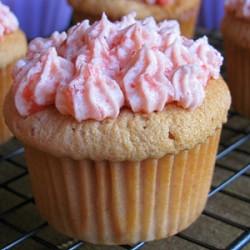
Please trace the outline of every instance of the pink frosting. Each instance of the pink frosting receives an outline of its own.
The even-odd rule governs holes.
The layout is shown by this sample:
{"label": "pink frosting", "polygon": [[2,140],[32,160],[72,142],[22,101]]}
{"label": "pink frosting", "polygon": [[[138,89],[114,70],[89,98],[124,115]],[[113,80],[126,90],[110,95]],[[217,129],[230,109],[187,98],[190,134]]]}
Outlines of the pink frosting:
{"label": "pink frosting", "polygon": [[[124,96],[117,82],[103,72],[101,70],[99,65],[90,64],[85,62],[85,56],[78,56],[76,63],[76,72],[73,78],[69,84],[61,84],[58,88],[55,101],[57,109],[63,114],[73,115],[78,121],[89,119],[102,120],[108,117],[117,117],[120,111],[120,107],[124,104]],[[65,105],[65,100],[67,101],[67,105]]]}
{"label": "pink frosting", "polygon": [[156,4],[161,5],[170,4],[174,3],[175,0],[143,0],[145,3],[153,5]]}
{"label": "pink frosting", "polygon": [[[178,69],[174,74],[172,80],[173,88],[174,86],[175,99],[182,107],[194,109],[197,105],[201,105],[205,96],[205,90],[203,86],[205,85],[205,79],[203,76],[203,69],[199,66],[195,64],[187,64],[178,68]],[[190,82],[192,82],[192,85],[190,85]]]}
{"label": "pink frosting", "polygon": [[169,60],[161,51],[150,48],[143,46],[134,57],[134,59],[128,66],[123,77],[123,81],[122,82],[124,91],[128,101],[131,108],[134,112],[145,112],[162,111],[166,103],[173,100],[174,94],[173,86],[167,76],[166,71],[172,69],[172,64]]}
{"label": "pink frosting", "polygon": [[5,35],[10,33],[18,29],[19,24],[18,23],[17,19],[14,15],[10,10],[9,7],[1,3],[1,0],[0,2],[0,38],[1,38]]}
{"label": "pink frosting", "polygon": [[71,28],[67,33],[55,33],[48,39],[38,38],[32,41],[29,46],[29,50],[26,58],[18,62],[14,70],[14,84],[15,104],[20,115],[27,116],[52,105],[62,114],[72,116],[79,122],[88,119],[94,119],[100,121],[106,118],[116,118],[119,114],[122,107],[130,108],[133,112],[141,112],[148,113],[156,111],[162,111],[168,103],[175,103],[184,108],[192,110],[198,107],[204,100],[206,86],[210,78],[218,78],[223,59],[217,50],[209,45],[206,36],[195,41],[180,36],[179,24],[175,21],[167,21],[157,24],[151,16],[141,21],[137,21],[134,14],[127,15],[119,22],[110,22],[104,14],[101,20],[91,25],[88,21],[84,21]]}
{"label": "pink frosting", "polygon": [[233,12],[235,13],[237,17],[248,18],[246,19],[250,18],[250,0],[225,0],[225,6],[227,11],[229,12]]}

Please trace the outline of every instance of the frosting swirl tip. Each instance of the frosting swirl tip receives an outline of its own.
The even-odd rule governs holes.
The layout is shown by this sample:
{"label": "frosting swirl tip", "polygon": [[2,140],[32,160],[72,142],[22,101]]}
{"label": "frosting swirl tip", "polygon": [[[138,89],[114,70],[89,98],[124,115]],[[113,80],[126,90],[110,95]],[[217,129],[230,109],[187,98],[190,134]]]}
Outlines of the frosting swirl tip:
{"label": "frosting swirl tip", "polygon": [[15,15],[11,12],[9,7],[6,5],[4,5],[0,0],[0,38],[4,37],[3,36],[8,34],[18,29],[19,24],[17,19]]}

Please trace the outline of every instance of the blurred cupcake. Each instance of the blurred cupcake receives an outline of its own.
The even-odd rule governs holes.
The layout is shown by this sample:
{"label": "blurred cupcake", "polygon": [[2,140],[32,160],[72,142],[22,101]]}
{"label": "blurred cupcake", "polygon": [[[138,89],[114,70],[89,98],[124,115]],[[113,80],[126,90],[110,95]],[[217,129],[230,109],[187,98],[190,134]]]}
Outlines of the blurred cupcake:
{"label": "blurred cupcake", "polygon": [[46,37],[52,34],[56,30],[62,31],[68,28],[71,20],[72,10],[70,6],[68,5],[67,0],[2,0],[2,2],[10,6],[11,10],[14,12],[18,19],[21,27],[24,31],[29,39],[34,38],[39,36]]}
{"label": "blurred cupcake", "polygon": [[30,43],[27,57],[16,64],[13,88],[6,99],[5,108],[6,121],[13,133],[24,143],[34,196],[39,210],[43,217],[58,230],[75,238],[98,244],[131,244],[141,241],[148,241],[173,235],[184,229],[194,222],[204,209],[213,174],[214,165],[222,124],[226,121],[231,99],[227,86],[220,76],[220,68],[223,59],[217,50],[209,45],[206,37],[194,41],[181,36],[178,23],[174,21],[167,21],[157,24],[152,17],[141,21],[136,21],[133,15],[126,16],[119,22],[110,22],[104,14],[102,19],[91,26],[87,20],[73,27],[67,33],[56,33],[49,39],[36,39]]}
{"label": "blurred cupcake", "polygon": [[18,27],[18,22],[16,18],[10,11],[8,7],[4,5],[0,2],[0,144],[5,142],[11,138],[11,134],[6,125],[5,124],[2,111],[3,107],[4,98],[8,91],[12,82],[11,75],[12,67],[16,60],[25,55],[26,51],[26,40],[25,36],[22,32]]}
{"label": "blurred cupcake", "polygon": [[179,21],[181,29],[183,35],[188,37],[192,37],[194,33],[200,6],[200,0],[133,0],[68,0],[73,7],[74,11],[74,17],[75,21],[80,21],[83,19],[87,18],[93,21],[98,20],[101,16],[104,11],[111,20],[117,20],[131,12],[135,11],[137,15],[137,18],[142,19],[149,16],[153,16],[157,21],[161,21],[165,19],[175,19]]}
{"label": "blurred cupcake", "polygon": [[250,1],[242,0],[227,0],[225,3],[225,9],[226,13],[222,25],[222,32],[224,39],[224,44],[227,62],[227,74],[229,87],[230,87],[233,99],[233,105],[237,111],[245,115],[250,118],[250,50]]}
{"label": "blurred cupcake", "polygon": [[224,15],[224,0],[203,0],[201,6],[200,14],[199,17],[198,26],[201,27],[205,28],[208,30],[216,30],[220,29],[221,25],[221,22]]}

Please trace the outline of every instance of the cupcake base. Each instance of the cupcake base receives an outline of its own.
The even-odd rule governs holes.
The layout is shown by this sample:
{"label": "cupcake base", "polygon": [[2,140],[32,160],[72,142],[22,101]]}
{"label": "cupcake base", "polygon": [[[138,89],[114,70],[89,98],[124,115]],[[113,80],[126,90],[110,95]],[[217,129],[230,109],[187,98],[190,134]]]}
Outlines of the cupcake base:
{"label": "cupcake base", "polygon": [[54,227],[59,231],[69,236],[92,243],[105,244],[132,244],[142,241],[150,241],[156,239],[160,239],[173,235],[186,228],[198,218],[205,206],[213,173],[216,154],[220,136],[220,129],[218,129],[213,136],[209,137],[204,143],[200,144],[189,150],[184,150],[175,155],[171,153],[160,159],[149,159],[139,162],[111,162],[105,161],[97,162],[89,160],[76,161],[68,158],[58,158],[30,147],[25,147],[28,166],[31,177],[32,187],[37,206],[42,216]]}
{"label": "cupcake base", "polygon": [[12,136],[12,135],[10,131],[6,125],[4,120],[3,113],[3,105],[5,97],[7,94],[9,90],[12,83],[11,75],[12,65],[13,64],[10,65],[0,69],[0,144],[2,144],[9,140]]}

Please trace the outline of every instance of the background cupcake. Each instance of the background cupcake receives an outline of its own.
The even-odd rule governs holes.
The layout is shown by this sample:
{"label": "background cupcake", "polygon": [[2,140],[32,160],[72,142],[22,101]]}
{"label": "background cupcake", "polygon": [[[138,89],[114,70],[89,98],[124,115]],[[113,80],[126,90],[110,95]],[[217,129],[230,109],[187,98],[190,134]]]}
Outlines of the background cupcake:
{"label": "background cupcake", "polygon": [[18,27],[18,22],[16,18],[10,11],[8,7],[4,5],[0,2],[0,144],[6,142],[11,136],[10,132],[5,124],[2,111],[3,109],[3,105],[4,99],[12,83],[11,75],[12,67],[16,60],[25,55],[26,51],[26,40],[24,35]]}
{"label": "background cupcake", "polygon": [[237,111],[249,117],[250,117],[250,49],[250,2],[243,0],[227,0],[225,3],[225,7],[226,13],[222,25],[222,32],[224,40],[224,44],[227,62],[227,71],[228,83],[232,94],[233,100],[233,105]]}
{"label": "background cupcake", "polygon": [[56,33],[49,39],[36,39],[30,43],[27,57],[17,63],[15,70],[14,85],[6,100],[5,115],[7,123],[12,131],[25,144],[26,156],[36,203],[41,214],[58,230],[72,237],[99,244],[129,244],[163,238],[175,234],[189,226],[201,213],[205,205],[213,173],[214,163],[222,125],[226,120],[230,102],[230,95],[226,84],[220,76],[220,68],[223,59],[219,53],[209,45],[206,36],[195,41],[181,37],[178,23],[174,21],[167,21],[157,24],[153,18],[147,18],[143,22],[135,20],[134,15],[124,16],[120,22],[111,23],[104,14],[101,20],[92,25],[87,20],[73,27],[67,33]]}
{"label": "background cupcake", "polygon": [[117,20],[131,12],[135,11],[137,14],[137,18],[142,19],[148,16],[153,16],[157,21],[161,21],[165,19],[175,19],[179,21],[183,35],[188,37],[192,37],[194,33],[197,17],[199,11],[200,5],[200,0],[158,0],[118,0],[114,1],[110,0],[68,0],[73,7],[74,11],[74,15],[75,21],[80,21],[87,18],[93,21],[98,20],[101,16],[104,11],[111,20]]}
{"label": "background cupcake", "polygon": [[62,31],[68,28],[71,20],[72,11],[66,0],[3,0],[2,2],[8,5],[18,18],[22,29],[26,34],[29,39],[34,38],[39,36],[46,37],[50,35],[57,30]]}

